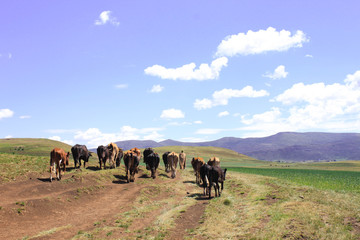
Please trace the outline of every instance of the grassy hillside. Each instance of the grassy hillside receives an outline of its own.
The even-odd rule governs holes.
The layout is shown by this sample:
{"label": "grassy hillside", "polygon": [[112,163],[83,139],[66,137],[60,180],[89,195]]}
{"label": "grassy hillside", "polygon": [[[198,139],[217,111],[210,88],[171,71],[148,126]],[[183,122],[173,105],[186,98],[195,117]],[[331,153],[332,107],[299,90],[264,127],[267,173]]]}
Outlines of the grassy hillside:
{"label": "grassy hillside", "polygon": [[48,139],[24,138],[12,138],[8,139],[0,139],[0,153],[14,154],[19,155],[42,156],[50,156],[50,152],[54,147],[58,147],[63,149],[66,151],[70,151],[71,147],[70,145],[61,142]]}
{"label": "grassy hillside", "polygon": [[153,149],[160,155],[161,155],[165,152],[169,151],[173,151],[177,153],[184,151],[187,156],[187,166],[191,167],[191,159],[194,157],[203,157],[206,162],[207,162],[209,158],[215,156],[220,158],[222,168],[223,167],[227,167],[231,166],[235,167],[240,166],[262,166],[268,163],[264,161],[260,161],[250,157],[225,148],[215,147],[204,147],[182,146],[168,146],[164,147],[158,147]]}

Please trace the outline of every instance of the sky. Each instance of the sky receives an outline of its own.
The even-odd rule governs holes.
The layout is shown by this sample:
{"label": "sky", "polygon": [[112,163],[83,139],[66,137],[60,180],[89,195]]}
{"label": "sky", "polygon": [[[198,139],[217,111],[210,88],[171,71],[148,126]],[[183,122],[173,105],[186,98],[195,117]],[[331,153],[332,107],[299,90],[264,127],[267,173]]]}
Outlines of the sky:
{"label": "sky", "polygon": [[360,132],[360,28],[358,12],[360,5],[359,1],[257,0],[216,1],[212,0],[187,1],[119,0],[96,1],[80,0],[76,1],[2,0],[0,13],[0,138],[47,138],[73,144],[86,144],[89,148],[107,144],[112,141],[133,140],[148,140],[161,141],[167,139],[193,142],[210,141],[225,137],[263,137],[285,131],[306,132]]}

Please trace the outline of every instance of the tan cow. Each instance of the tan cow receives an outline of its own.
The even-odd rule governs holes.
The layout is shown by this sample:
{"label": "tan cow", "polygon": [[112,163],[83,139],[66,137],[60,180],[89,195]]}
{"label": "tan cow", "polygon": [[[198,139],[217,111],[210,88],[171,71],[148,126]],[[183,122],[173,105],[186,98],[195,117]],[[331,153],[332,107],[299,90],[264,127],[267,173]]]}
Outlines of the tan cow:
{"label": "tan cow", "polygon": [[175,178],[176,176],[176,170],[179,159],[179,155],[177,154],[178,153],[172,152],[168,154],[167,159],[169,167],[169,168],[171,171],[171,178]]}
{"label": "tan cow", "polygon": [[217,157],[211,157],[208,161],[208,162],[207,164],[213,167],[213,166],[217,166],[220,167],[220,159]]}
{"label": "tan cow", "polygon": [[191,162],[193,168],[195,173],[196,178],[196,182],[197,184],[201,184],[200,170],[201,166],[203,166],[205,163],[203,159],[204,158],[198,157],[194,157]]}
{"label": "tan cow", "polygon": [[116,144],[111,142],[112,143],[108,144],[107,148],[109,149],[109,162],[110,168],[115,168],[116,164],[115,164],[119,153],[119,149],[117,145]]}
{"label": "tan cow", "polygon": [[186,165],[186,155],[182,150],[181,153],[179,155],[179,163],[180,169],[185,169]]}
{"label": "tan cow", "polygon": [[52,183],[52,175],[53,173],[56,174],[57,179],[60,180],[61,178],[61,171],[60,167],[63,166],[63,172],[67,171],[66,170],[66,165],[69,165],[69,160],[70,152],[65,153],[65,152],[63,149],[59,148],[55,148],[51,151],[50,156],[50,180]]}

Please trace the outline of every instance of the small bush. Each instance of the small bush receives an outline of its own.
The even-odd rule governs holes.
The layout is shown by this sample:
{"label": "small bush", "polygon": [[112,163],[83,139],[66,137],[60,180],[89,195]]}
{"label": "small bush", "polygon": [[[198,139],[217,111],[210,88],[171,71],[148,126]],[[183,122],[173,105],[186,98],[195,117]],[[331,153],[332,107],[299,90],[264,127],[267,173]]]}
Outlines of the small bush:
{"label": "small bush", "polygon": [[229,206],[231,203],[232,202],[228,199],[225,199],[223,203],[224,205]]}

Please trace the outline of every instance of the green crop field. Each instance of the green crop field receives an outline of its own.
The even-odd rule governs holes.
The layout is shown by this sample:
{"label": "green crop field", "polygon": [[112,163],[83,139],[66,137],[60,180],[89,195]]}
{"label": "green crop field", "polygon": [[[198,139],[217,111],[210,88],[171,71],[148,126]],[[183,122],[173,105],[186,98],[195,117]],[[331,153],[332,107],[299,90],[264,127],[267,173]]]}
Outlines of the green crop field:
{"label": "green crop field", "polygon": [[320,189],[327,190],[331,190],[343,192],[349,192],[360,193],[360,172],[348,171],[336,171],[324,170],[302,169],[280,169],[276,168],[272,169],[266,168],[251,168],[240,167],[236,168],[229,168],[230,171],[233,171],[250,174],[254,174],[274,177],[287,180],[302,185],[311,186]]}

